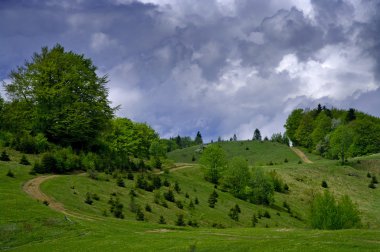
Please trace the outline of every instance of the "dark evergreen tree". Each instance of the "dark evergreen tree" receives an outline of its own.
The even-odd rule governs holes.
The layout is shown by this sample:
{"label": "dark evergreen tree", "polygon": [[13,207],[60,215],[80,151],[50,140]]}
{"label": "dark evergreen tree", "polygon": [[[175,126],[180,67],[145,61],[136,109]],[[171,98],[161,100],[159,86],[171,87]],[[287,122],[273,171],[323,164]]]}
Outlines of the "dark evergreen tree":
{"label": "dark evergreen tree", "polygon": [[260,130],[256,128],[254,132],[253,139],[253,140],[257,141],[261,141],[262,139]]}
{"label": "dark evergreen tree", "polygon": [[198,144],[203,144],[203,142],[202,137],[200,132],[198,131],[196,135],[195,140],[194,139],[195,144],[200,145]]}
{"label": "dark evergreen tree", "polygon": [[26,156],[24,155],[22,155],[20,162],[20,164],[25,165],[30,165],[30,163]]}
{"label": "dark evergreen tree", "polygon": [[10,160],[9,156],[5,150],[1,153],[0,160],[1,161],[10,161]]}

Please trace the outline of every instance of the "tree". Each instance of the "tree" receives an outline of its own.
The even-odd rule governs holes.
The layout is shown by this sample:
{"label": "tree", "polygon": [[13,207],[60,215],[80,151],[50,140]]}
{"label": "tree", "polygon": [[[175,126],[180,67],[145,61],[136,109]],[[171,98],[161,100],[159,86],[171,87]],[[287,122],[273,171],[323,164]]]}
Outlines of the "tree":
{"label": "tree", "polygon": [[[311,135],[313,131],[313,118],[311,114],[309,113],[305,113],[302,118],[300,122],[299,126],[296,131],[294,137],[295,137],[296,143],[307,148],[311,148],[313,144],[312,140]],[[287,134],[290,138],[288,131]]]}
{"label": "tree", "polygon": [[234,157],[229,163],[225,171],[222,183],[223,188],[229,191],[233,195],[238,198],[245,199],[246,195],[245,194],[245,189],[249,182],[251,175],[250,175],[247,161],[241,157]]}
{"label": "tree", "polygon": [[248,199],[253,203],[258,204],[262,204],[269,205],[273,203],[274,201],[274,187],[271,178],[266,174],[259,168],[255,168],[254,171],[249,183],[249,187],[246,187],[246,191]]}
{"label": "tree", "polygon": [[289,116],[286,121],[286,123],[284,126],[286,129],[286,133],[287,135],[293,143],[294,145],[298,145],[297,139],[296,139],[295,135],[303,116],[303,109],[294,109]]}
{"label": "tree", "polygon": [[315,120],[315,126],[313,131],[311,135],[313,146],[315,146],[322,141],[327,134],[331,131],[331,118],[328,117],[324,111],[320,112]]}
{"label": "tree", "polygon": [[204,144],[203,143],[202,137],[200,132],[198,131],[197,133],[194,141],[196,145]]}
{"label": "tree", "polygon": [[204,150],[200,159],[200,164],[202,165],[205,170],[205,178],[212,183],[217,184],[221,176],[221,173],[225,166],[227,161],[226,160],[226,154],[224,150],[218,145],[213,144],[215,145],[210,145]]}
{"label": "tree", "polygon": [[254,132],[253,139],[253,140],[260,141],[262,140],[261,134],[259,129],[256,128]]}
{"label": "tree", "polygon": [[108,92],[105,85],[108,81],[107,76],[97,77],[96,69],[91,60],[86,58],[71,51],[67,52],[59,43],[51,49],[43,47],[40,53],[34,53],[31,62],[26,62],[24,66],[18,68],[10,74],[11,83],[4,85],[13,107],[18,104],[22,106],[28,114],[23,120],[30,120],[31,129],[35,132],[43,133],[49,140],[61,144],[82,148],[87,146],[93,142],[107,126],[115,110],[110,107],[110,103],[107,98]]}
{"label": "tree", "polygon": [[347,157],[347,153],[353,141],[353,133],[352,128],[346,125],[341,125],[331,134],[330,141],[330,148],[332,156],[340,157],[342,165],[344,164]]}
{"label": "tree", "polygon": [[235,133],[233,136],[233,141],[237,141],[237,137]]}
{"label": "tree", "polygon": [[347,113],[346,118],[345,117],[346,122],[350,122],[356,119],[355,110],[356,109],[350,108]]}

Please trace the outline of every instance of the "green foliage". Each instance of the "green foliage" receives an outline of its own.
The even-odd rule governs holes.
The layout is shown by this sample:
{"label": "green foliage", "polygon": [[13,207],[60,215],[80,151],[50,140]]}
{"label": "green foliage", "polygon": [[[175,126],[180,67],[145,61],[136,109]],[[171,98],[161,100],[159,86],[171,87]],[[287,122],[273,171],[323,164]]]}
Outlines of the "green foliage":
{"label": "green foliage", "polygon": [[10,160],[9,156],[5,150],[1,153],[0,157],[0,161],[6,161],[6,162],[10,161]]}
{"label": "green foliage", "polygon": [[200,132],[198,131],[194,140],[194,143],[197,145],[203,144],[203,142],[202,137]]}
{"label": "green foliage", "polygon": [[[93,142],[96,138],[107,125],[113,114],[113,109],[110,108],[107,98],[108,92],[105,86],[108,80],[106,76],[100,77],[96,76],[96,69],[91,60],[72,52],[66,52],[61,45],[57,45],[51,49],[43,47],[40,53],[34,53],[31,62],[26,62],[24,66],[20,67],[10,74],[11,83],[4,86],[11,100],[10,106],[14,109],[15,113],[20,115],[18,118],[22,125],[30,125],[28,129],[33,129],[37,132],[42,133],[50,140],[65,145],[70,145],[81,148]],[[22,108],[16,105],[25,104]]]}
{"label": "green foliage", "polygon": [[258,141],[262,141],[262,139],[261,135],[260,130],[256,128],[254,131],[253,137],[252,140]]}
{"label": "green foliage", "polygon": [[311,114],[309,113],[305,113],[302,118],[298,127],[295,133],[295,135],[296,143],[307,148],[312,148],[313,144],[312,136],[311,135],[313,131],[313,118]]}
{"label": "green foliage", "polygon": [[175,202],[177,207],[180,209],[183,209],[183,204],[181,200],[176,200],[176,202]]}
{"label": "green foliage", "polygon": [[117,180],[117,185],[120,187],[125,187],[125,183],[122,177],[118,177]]}
{"label": "green foliage", "polygon": [[6,174],[6,176],[13,178],[15,177],[15,176],[11,169],[10,168]]}
{"label": "green foliage", "polygon": [[176,181],[175,180],[174,190],[178,193],[182,192],[181,191],[181,189],[178,182]]}
{"label": "green foliage", "polygon": [[303,110],[301,109],[296,109],[292,111],[292,112],[288,117],[286,121],[285,127],[286,129],[286,133],[293,143],[294,145],[298,145],[297,139],[296,136],[296,132],[298,128],[303,117]]}
{"label": "green foliage", "polygon": [[166,224],[166,222],[165,218],[161,215],[160,215],[158,223],[161,224]]}
{"label": "green foliage", "polygon": [[22,155],[22,156],[19,163],[23,165],[30,165],[30,163],[26,156],[24,155]]}
{"label": "green foliage", "polygon": [[324,179],[321,184],[322,187],[324,188],[328,188],[328,185],[326,181]]}
{"label": "green foliage", "polygon": [[[214,208],[216,203],[217,203],[218,199],[217,201],[218,196],[217,192],[214,190],[210,195],[208,199],[209,206],[210,208]],[[197,199],[196,197],[196,201],[197,203]]]}
{"label": "green foliage", "polygon": [[271,178],[266,174],[259,168],[255,168],[248,187],[246,189],[247,198],[253,203],[258,204],[271,205],[274,201],[274,187]]}
{"label": "green foliage", "polygon": [[86,194],[85,203],[91,205],[92,205],[93,201],[92,198],[91,193],[87,192]]}
{"label": "green foliage", "polygon": [[152,212],[152,209],[150,205],[148,204],[146,204],[145,209],[145,211],[150,212]]}
{"label": "green foliage", "polygon": [[239,221],[239,214],[241,211],[238,205],[237,204],[232,208],[231,208],[228,215],[231,219],[235,221]]}
{"label": "green foliage", "polygon": [[252,227],[255,227],[258,223],[258,219],[255,213],[254,215],[253,213],[251,221],[252,225]]}
{"label": "green foliage", "polygon": [[220,177],[221,179],[221,174],[224,169],[227,162],[226,159],[226,153],[219,145],[213,144],[211,145],[210,145],[204,150],[200,159],[200,164],[204,167],[205,171],[205,176],[206,180],[210,181],[211,183],[218,184]]}
{"label": "green foliage", "polygon": [[144,221],[145,219],[144,213],[142,212],[141,208],[138,208],[136,212],[136,220],[139,221]]}
{"label": "green foliage", "polygon": [[175,223],[177,226],[183,226],[187,225],[185,223],[183,214],[179,214],[177,217],[177,219]]}
{"label": "green foliage", "polygon": [[280,193],[284,193],[288,190],[285,190],[285,184],[279,174],[274,170],[273,169],[270,173],[269,171],[269,176],[271,177],[273,185],[275,191]]}
{"label": "green foliage", "polygon": [[343,164],[344,164],[348,155],[347,153],[352,143],[353,136],[353,132],[351,127],[343,125],[341,125],[331,134],[330,141],[330,149],[332,157],[340,157],[342,165]]}
{"label": "green foliage", "polygon": [[167,201],[174,202],[175,202],[175,199],[173,191],[170,189],[169,188],[167,192],[164,192],[164,197]]}
{"label": "green foliage", "polygon": [[245,189],[248,185],[251,175],[248,168],[248,165],[245,159],[241,157],[234,157],[228,164],[223,176],[222,183],[222,187],[227,190],[233,195],[238,198],[245,199],[246,195],[245,194]]}
{"label": "green foliage", "polygon": [[360,221],[359,212],[356,205],[353,204],[351,200],[348,196],[343,196],[339,202],[336,201],[334,196],[325,190],[323,194],[319,194],[315,196],[311,206],[311,227],[319,229],[343,229],[359,227],[361,225]]}
{"label": "green foliage", "polygon": [[120,201],[118,197],[112,198],[114,197],[111,197],[108,203],[110,204],[110,212],[113,213],[114,217],[122,219],[124,219],[123,209],[123,205]]}

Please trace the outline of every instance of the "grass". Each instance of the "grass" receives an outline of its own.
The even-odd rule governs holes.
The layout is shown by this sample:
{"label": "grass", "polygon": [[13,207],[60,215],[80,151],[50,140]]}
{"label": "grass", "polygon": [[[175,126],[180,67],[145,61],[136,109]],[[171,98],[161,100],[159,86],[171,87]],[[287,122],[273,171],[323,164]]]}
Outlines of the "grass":
{"label": "grass", "polygon": [[[264,165],[268,165],[270,162],[274,165],[284,164],[286,158],[289,164],[294,164],[299,162],[299,157],[288,147],[279,143],[266,141],[262,142],[254,141],[233,141],[231,142],[225,142],[215,143],[220,145],[226,152],[229,159],[235,156],[241,156],[245,158],[250,165],[260,166]],[[172,152],[168,153],[168,158],[180,163],[192,163],[192,157],[194,156],[197,162],[200,156],[199,152],[200,146],[192,146],[192,147],[183,149],[179,149]]]}
{"label": "grass", "polygon": [[[29,174],[31,167],[18,164],[22,154],[9,150],[12,162],[0,162],[0,250],[31,251],[79,251],[245,251],[376,251],[380,249],[380,189],[371,189],[367,187],[370,179],[366,176],[369,169],[380,179],[380,173],[375,168],[379,161],[379,155],[362,158],[359,164],[355,158],[352,162],[361,167],[341,166],[335,161],[321,160],[311,164],[298,164],[298,159],[289,156],[289,162],[270,166],[264,165],[262,169],[276,171],[291,188],[288,194],[275,194],[275,206],[271,207],[257,206],[234,198],[229,194],[218,190],[219,197],[215,209],[209,208],[207,203],[208,195],[214,190],[213,185],[204,181],[201,169],[195,166],[163,174],[172,184],[177,181],[181,188],[181,194],[175,193],[176,198],[180,199],[185,205],[184,210],[178,209],[174,203],[168,203],[168,209],[153,203],[154,193],[138,189],[136,201],[144,210],[147,203],[152,207],[152,214],[143,210],[146,220],[141,222],[135,220],[135,214],[129,210],[129,191],[134,185],[133,181],[125,179],[126,188],[116,186],[116,179],[106,174],[100,174],[100,180],[93,180],[86,176],[74,175],[63,175],[44,182],[41,187],[44,192],[64,204],[66,208],[84,215],[97,217],[90,221],[73,217],[67,220],[63,214],[54,211],[42,203],[32,199],[21,190],[24,182],[34,177]],[[322,180],[326,180],[329,186],[329,190],[338,196],[348,194],[358,205],[361,212],[363,228],[354,230],[328,231],[314,230],[308,229],[308,206],[313,194],[325,190],[321,186]],[[113,218],[109,210],[108,200],[112,192],[116,192],[124,206],[125,220]],[[174,226],[178,214],[184,214],[186,222],[190,219],[199,222],[200,228]],[[272,218],[261,218],[257,227],[250,227],[252,213],[268,211]],[[292,153],[277,146],[267,146],[262,147],[272,148],[274,162]],[[237,203],[242,210],[238,223],[228,218],[228,210]],[[87,192],[95,193],[101,198],[90,206],[84,202]],[[231,155],[242,147],[239,142],[232,142],[224,145]],[[195,210],[189,210],[186,205],[197,196],[201,204],[195,206]],[[284,200],[290,205],[291,213],[287,213],[282,207]],[[164,216],[168,224],[164,225],[157,224],[160,215]],[[9,169],[15,174],[15,179],[5,176]],[[212,228],[214,223],[223,224],[224,229]],[[261,153],[256,160],[266,160],[267,156]],[[33,162],[36,156],[28,155],[28,159]],[[104,209],[108,212],[108,217],[103,216]],[[255,144],[242,142],[258,148]],[[161,193],[167,189],[162,187]],[[185,198],[186,192],[190,199]]]}

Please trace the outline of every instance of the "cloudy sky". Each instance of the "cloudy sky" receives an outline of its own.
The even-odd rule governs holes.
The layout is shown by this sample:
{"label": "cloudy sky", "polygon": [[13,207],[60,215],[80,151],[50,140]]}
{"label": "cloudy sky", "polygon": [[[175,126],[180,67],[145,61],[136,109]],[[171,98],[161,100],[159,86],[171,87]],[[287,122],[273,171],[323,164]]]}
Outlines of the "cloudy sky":
{"label": "cloudy sky", "polygon": [[380,116],[380,5],[379,0],[157,0],[0,0],[0,80],[9,81],[8,75],[11,70],[22,64],[43,46],[52,46],[59,43],[67,49],[93,59],[100,75],[109,74],[109,97],[114,105],[122,105],[117,115],[148,123],[165,138],[179,134],[194,136],[199,129],[205,139],[230,138],[235,132],[240,140],[251,138],[255,128],[261,129],[262,134],[270,136],[274,132],[281,132],[287,116],[294,108],[316,107],[318,103],[343,108],[353,107],[376,116]]}

